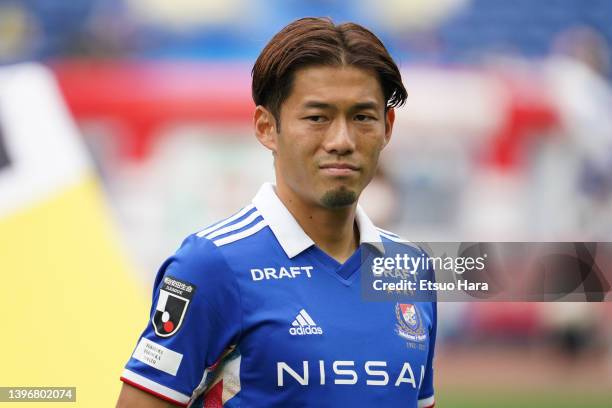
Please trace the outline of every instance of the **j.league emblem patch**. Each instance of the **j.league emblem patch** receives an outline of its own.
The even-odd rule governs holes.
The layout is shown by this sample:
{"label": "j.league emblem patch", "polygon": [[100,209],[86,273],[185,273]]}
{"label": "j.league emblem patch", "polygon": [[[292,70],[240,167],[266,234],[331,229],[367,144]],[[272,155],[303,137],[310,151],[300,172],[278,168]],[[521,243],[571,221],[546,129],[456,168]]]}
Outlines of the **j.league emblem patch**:
{"label": "j.league emblem patch", "polygon": [[154,328],[156,334],[161,337],[169,337],[175,334],[179,330],[190,302],[195,291],[195,285],[182,281],[170,276],[164,276],[160,291],[154,314],[153,313],[152,321]]}

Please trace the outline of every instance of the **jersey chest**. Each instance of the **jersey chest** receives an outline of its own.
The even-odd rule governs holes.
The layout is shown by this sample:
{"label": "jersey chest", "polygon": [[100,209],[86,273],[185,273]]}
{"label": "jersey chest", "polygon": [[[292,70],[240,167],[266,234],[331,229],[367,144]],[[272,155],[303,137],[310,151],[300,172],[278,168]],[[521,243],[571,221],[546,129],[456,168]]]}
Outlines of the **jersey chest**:
{"label": "jersey chest", "polygon": [[403,304],[388,302],[365,302],[361,298],[358,276],[354,276],[351,282],[339,279],[321,264],[276,265],[249,269],[239,276],[243,313],[242,333],[239,346],[242,358],[241,377],[243,382],[257,384],[253,388],[290,394],[302,392],[305,386],[325,393],[329,396],[339,392],[346,398],[355,387],[372,387],[370,394],[374,399],[378,390],[410,396],[417,396],[429,350],[429,330],[431,326],[431,312],[426,304]]}

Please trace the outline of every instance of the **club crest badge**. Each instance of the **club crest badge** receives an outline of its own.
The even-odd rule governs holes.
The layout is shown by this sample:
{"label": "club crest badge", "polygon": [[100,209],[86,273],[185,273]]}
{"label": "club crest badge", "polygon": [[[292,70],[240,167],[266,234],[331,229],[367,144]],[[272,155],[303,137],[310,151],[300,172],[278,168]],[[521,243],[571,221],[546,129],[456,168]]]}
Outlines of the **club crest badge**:
{"label": "club crest badge", "polygon": [[170,276],[165,276],[160,287],[158,299],[154,313],[152,317],[152,322],[156,334],[161,337],[169,337],[175,334],[181,326],[190,302],[195,291],[195,285],[180,280]]}
{"label": "club crest badge", "polygon": [[415,305],[410,304],[396,303],[395,312],[398,323],[396,327],[397,333],[400,336],[410,341],[423,342],[426,338],[426,331],[423,326],[423,322],[418,309]]}

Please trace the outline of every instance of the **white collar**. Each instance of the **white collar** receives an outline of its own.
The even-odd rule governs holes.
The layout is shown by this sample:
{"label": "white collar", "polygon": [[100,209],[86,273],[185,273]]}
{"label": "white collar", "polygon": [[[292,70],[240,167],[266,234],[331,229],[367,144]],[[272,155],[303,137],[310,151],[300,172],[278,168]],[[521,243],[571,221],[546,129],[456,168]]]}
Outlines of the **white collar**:
{"label": "white collar", "polygon": [[[265,183],[261,187],[252,202],[267,223],[271,230],[289,258],[293,258],[314,244],[314,242],[304,231],[276,194],[273,183]],[[384,247],[382,244],[380,235],[377,229],[361,207],[357,205],[355,218],[360,234],[360,244],[368,243],[373,244],[379,251],[384,252]]]}

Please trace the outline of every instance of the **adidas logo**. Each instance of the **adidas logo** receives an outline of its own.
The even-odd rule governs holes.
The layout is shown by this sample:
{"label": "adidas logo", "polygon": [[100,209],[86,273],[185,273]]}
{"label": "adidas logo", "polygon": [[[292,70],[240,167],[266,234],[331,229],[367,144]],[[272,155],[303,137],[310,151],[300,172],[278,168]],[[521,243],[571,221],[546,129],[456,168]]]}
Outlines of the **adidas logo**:
{"label": "adidas logo", "polygon": [[288,330],[291,335],[322,335],[323,331],[321,327],[319,327],[305,310],[301,309],[292,323],[292,327]]}

